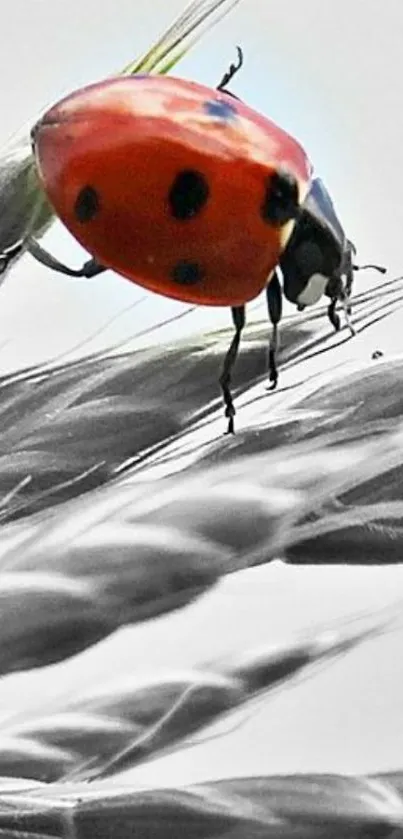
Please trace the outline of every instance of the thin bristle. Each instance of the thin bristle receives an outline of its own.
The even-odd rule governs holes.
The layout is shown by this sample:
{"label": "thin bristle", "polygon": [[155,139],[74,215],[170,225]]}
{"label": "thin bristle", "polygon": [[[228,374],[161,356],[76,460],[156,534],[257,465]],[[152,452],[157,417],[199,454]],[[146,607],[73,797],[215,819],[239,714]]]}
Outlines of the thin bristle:
{"label": "thin bristle", "polygon": [[121,71],[121,75],[131,75],[143,72],[164,74],[172,69],[179,60],[212,28],[222,19],[238,4],[241,0],[193,0],[150,50],[139,60],[131,63]]}

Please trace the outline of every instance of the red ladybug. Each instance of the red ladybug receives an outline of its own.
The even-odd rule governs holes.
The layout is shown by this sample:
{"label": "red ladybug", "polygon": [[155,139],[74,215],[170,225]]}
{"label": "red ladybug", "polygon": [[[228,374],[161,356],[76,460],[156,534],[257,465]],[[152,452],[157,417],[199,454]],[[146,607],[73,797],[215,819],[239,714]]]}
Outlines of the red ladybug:
{"label": "red ladybug", "polygon": [[[104,81],[79,90],[52,107],[32,129],[32,142],[40,180],[59,219],[99,264],[154,292],[192,304],[230,306],[234,311],[257,296],[266,285],[289,238],[310,184],[311,165],[302,147],[282,129],[235,98],[231,98],[221,89],[214,90],[196,83],[165,76],[135,76]],[[229,419],[234,413],[231,397],[226,398],[224,384],[221,380]]]}

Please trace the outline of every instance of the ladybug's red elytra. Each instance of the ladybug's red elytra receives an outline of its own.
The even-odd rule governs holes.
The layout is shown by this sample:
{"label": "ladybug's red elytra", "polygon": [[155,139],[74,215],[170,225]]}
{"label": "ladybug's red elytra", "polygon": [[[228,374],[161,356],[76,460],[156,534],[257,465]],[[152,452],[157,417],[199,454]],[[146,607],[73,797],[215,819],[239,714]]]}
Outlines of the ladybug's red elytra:
{"label": "ladybug's red elytra", "polygon": [[170,77],[134,77],[107,80],[79,90],[50,109],[33,129],[33,146],[41,182],[58,217],[86,250],[100,263],[151,291],[189,303],[218,306],[237,306],[250,301],[262,291],[291,233],[292,224],[307,193],[311,172],[310,162],[300,145],[283,130],[242,103],[228,97],[225,93],[191,82]]}
{"label": "ladybug's red elytra", "polygon": [[312,166],[302,146],[281,128],[224,90],[225,86],[242,64],[242,54],[238,47],[240,62],[229,70],[216,90],[193,82],[165,76],[138,76],[108,80],[78,90],[51,108],[32,129],[32,144],[41,183],[58,217],[93,258],[78,271],[64,266],[33,241],[29,250],[47,266],[74,276],[93,276],[109,268],[146,289],[187,303],[230,307],[236,332],[227,354],[220,379],[228,422],[228,432],[233,432],[235,410],[229,385],[245,320],[245,304],[259,295],[275,275],[275,268],[289,240],[311,184]]}

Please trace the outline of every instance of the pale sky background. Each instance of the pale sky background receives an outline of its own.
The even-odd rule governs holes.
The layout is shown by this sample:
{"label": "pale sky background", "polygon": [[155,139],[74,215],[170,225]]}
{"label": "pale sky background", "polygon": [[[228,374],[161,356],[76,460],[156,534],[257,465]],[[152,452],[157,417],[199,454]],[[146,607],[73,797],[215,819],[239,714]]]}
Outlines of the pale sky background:
{"label": "pale sky background", "polygon": [[[233,90],[299,138],[330,189],[348,235],[356,241],[361,261],[384,261],[394,275],[402,270],[403,193],[403,0],[287,0],[246,0],[203,41],[177,71],[183,75],[214,86],[234,56],[237,42],[244,48],[245,66]],[[195,752],[186,752],[168,764],[151,765],[135,774],[140,784],[188,781],[234,772],[316,770],[364,771],[402,767],[403,729],[401,722],[403,671],[401,632],[370,644],[296,688],[277,695],[252,715],[236,737],[222,738]],[[284,641],[305,628],[387,605],[400,596],[402,569],[294,569],[275,565],[227,580],[212,597],[183,612],[127,632],[126,643],[116,636],[104,647],[45,676],[48,692],[108,676],[156,667],[185,667],[211,658],[212,629],[217,655],[258,643]],[[108,75],[144,51],[183,8],[183,0],[154,0],[150,4],[115,0],[9,0],[0,31],[1,143],[45,106],[76,87]],[[0,292],[0,371],[66,351],[123,309],[142,299],[141,305],[120,319],[100,336],[104,345],[127,339],[136,332],[188,308],[147,293],[112,274],[87,282],[71,281],[38,266],[28,257],[15,269]],[[41,675],[6,679],[1,686],[2,707],[41,702],[44,686]],[[197,310],[163,334],[168,338],[231,321],[227,310]],[[57,256],[78,264],[84,255],[67,234],[57,227],[46,239]],[[326,363],[335,364],[350,353],[367,359],[370,345],[361,335]],[[394,352],[400,352],[400,313],[379,340]]]}
{"label": "pale sky background", "polygon": [[[403,16],[401,0],[340,0],[337,4],[315,0],[289,0],[286,4],[267,0],[242,0],[239,6],[202,41],[176,71],[180,74],[214,86],[235,54],[235,44],[240,43],[245,51],[245,66],[233,87],[239,95],[290,131],[304,144],[319,174],[326,180],[348,235],[356,241],[362,261],[383,261],[394,274],[401,270],[403,155],[402,138]],[[3,17],[0,38],[1,105],[0,144],[28,121],[32,122],[39,110],[79,86],[111,74],[146,49],[184,7],[183,0],[154,0],[149,5],[123,0],[11,0]],[[141,298],[142,304],[118,318],[86,347],[87,351],[118,342],[189,307],[151,295],[111,273],[90,282],[79,282],[48,272],[27,256],[14,271],[0,293],[0,371],[66,352],[99,330],[110,320]],[[59,224],[43,241],[70,264],[80,264],[84,253]],[[230,322],[228,311],[200,309],[179,322],[183,334]],[[158,334],[158,341],[179,334],[177,325]]]}

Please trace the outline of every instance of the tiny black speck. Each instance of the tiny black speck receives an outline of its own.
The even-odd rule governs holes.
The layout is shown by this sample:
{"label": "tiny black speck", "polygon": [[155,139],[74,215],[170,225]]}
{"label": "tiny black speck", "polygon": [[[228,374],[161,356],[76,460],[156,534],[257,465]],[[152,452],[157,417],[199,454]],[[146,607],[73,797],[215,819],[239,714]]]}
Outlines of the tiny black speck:
{"label": "tiny black speck", "polygon": [[196,262],[186,261],[179,261],[174,267],[171,273],[171,275],[174,281],[181,285],[193,285],[198,283],[203,277],[203,270]]}
{"label": "tiny black speck", "polygon": [[84,223],[91,221],[99,211],[100,205],[98,194],[96,190],[91,186],[87,185],[80,190],[74,205],[74,212],[76,217],[79,222]]}
{"label": "tiny black speck", "polygon": [[171,213],[174,218],[181,221],[189,220],[193,218],[200,212],[207,201],[209,196],[209,186],[207,181],[203,174],[195,170],[190,169],[179,172],[175,178],[170,190],[168,197]]}

